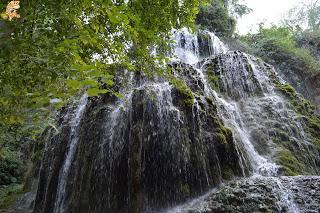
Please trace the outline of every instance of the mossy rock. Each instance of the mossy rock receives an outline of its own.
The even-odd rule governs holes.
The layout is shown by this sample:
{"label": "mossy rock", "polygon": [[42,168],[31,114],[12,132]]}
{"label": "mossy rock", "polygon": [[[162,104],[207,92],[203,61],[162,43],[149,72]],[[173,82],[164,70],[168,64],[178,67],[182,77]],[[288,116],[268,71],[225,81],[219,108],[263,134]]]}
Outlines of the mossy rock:
{"label": "mossy rock", "polygon": [[207,102],[209,105],[213,105],[214,106],[215,105],[213,99],[210,97],[206,96],[205,98]]}
{"label": "mossy rock", "polygon": [[228,168],[224,168],[222,171],[222,175],[223,179],[227,180],[231,180],[235,175],[233,171],[230,167],[226,167]]}
{"label": "mossy rock", "polygon": [[195,97],[194,96],[192,91],[191,90],[184,81],[176,78],[172,78],[174,79],[171,79],[171,82],[176,90],[177,90],[182,97],[183,99],[183,104],[187,107],[191,107],[193,106]]}
{"label": "mossy rock", "polygon": [[20,195],[24,193],[22,184],[13,184],[5,186],[0,186],[0,209],[6,209],[13,205],[16,200]]}
{"label": "mossy rock", "polygon": [[274,84],[279,91],[287,97],[293,110],[299,115],[301,116],[302,120],[304,120],[304,129],[308,136],[311,142],[319,149],[320,149],[320,141],[319,143],[320,135],[320,116],[315,112],[316,108],[311,102],[299,96],[296,92],[293,87],[288,84],[282,84],[278,81],[274,75],[273,77],[272,75]]}
{"label": "mossy rock", "polygon": [[294,89],[291,85],[287,84],[278,84],[277,87],[279,89],[287,96],[290,97],[295,97],[296,93]]}
{"label": "mossy rock", "polygon": [[209,71],[208,74],[208,81],[212,89],[218,92],[220,91],[220,86],[219,82],[220,80],[218,76],[213,73],[213,71]]}
{"label": "mossy rock", "polygon": [[302,170],[303,166],[298,160],[289,150],[285,149],[284,149],[280,151],[277,156],[277,163],[281,165],[283,167],[285,176],[296,176],[305,172]]}
{"label": "mossy rock", "polygon": [[223,145],[227,145],[228,144],[227,139],[225,135],[221,133],[218,133],[217,136],[218,142]]}

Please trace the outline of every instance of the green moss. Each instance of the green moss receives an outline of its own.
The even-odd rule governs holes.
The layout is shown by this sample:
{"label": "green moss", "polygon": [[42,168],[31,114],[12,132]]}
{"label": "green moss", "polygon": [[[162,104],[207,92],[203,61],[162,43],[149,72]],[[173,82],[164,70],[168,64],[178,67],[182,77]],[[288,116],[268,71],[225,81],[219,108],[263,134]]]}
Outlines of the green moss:
{"label": "green moss", "polygon": [[299,96],[295,91],[293,87],[287,84],[282,84],[277,80],[275,76],[273,76],[273,80],[276,87],[279,91],[287,97],[293,110],[304,119],[304,129],[305,131],[308,135],[312,143],[320,149],[320,117],[315,112],[316,107],[309,101]]}
{"label": "green moss", "polygon": [[185,106],[189,107],[193,106],[194,102],[194,96],[191,90],[186,84],[184,81],[176,78],[172,78],[174,79],[171,79],[171,82],[175,88],[182,96],[184,100],[183,102]]}
{"label": "green moss", "polygon": [[12,185],[5,186],[1,186],[0,189],[0,209],[6,209],[12,205],[16,200],[23,192],[23,185],[21,184],[10,184]]}
{"label": "green moss", "polygon": [[209,73],[208,71],[208,81],[212,89],[213,89],[218,92],[220,91],[219,81],[219,77],[214,74],[212,70],[211,72],[211,68]]}
{"label": "green moss", "polygon": [[208,104],[213,105],[214,105],[213,99],[207,96],[205,98]]}
{"label": "green moss", "polygon": [[228,180],[230,180],[235,176],[233,170],[229,167],[225,168],[224,168],[222,172],[222,175],[223,179]]}
{"label": "green moss", "polygon": [[216,127],[216,132],[217,132],[216,136],[219,143],[223,145],[227,145],[228,143],[228,138],[232,135],[232,131],[228,128],[224,126],[221,120],[216,116],[211,115],[211,116]]}
{"label": "green moss", "polygon": [[221,133],[218,133],[217,136],[218,142],[221,144],[225,144],[223,145],[228,144],[227,140],[225,135]]}
{"label": "green moss", "polygon": [[277,159],[277,163],[283,166],[284,171],[284,175],[289,176],[295,176],[303,173],[302,169],[303,167],[303,166],[297,159],[289,150],[285,149],[282,149],[278,154]]}
{"label": "green moss", "polygon": [[279,90],[285,95],[288,97],[295,97],[296,95],[296,93],[294,89],[291,85],[287,84],[283,84],[279,83],[276,85]]}

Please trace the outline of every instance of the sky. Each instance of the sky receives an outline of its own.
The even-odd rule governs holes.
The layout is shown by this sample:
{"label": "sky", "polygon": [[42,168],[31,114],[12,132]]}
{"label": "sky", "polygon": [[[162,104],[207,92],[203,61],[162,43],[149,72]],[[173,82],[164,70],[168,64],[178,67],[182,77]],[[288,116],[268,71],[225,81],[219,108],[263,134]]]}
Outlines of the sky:
{"label": "sky", "polygon": [[264,22],[269,23],[267,24],[274,23],[278,23],[286,12],[291,8],[297,5],[301,2],[305,2],[307,0],[301,1],[303,0],[242,0],[246,5],[253,10],[250,14],[243,17],[238,21],[238,33],[242,35],[251,32],[249,31],[255,32],[257,28],[257,24]]}

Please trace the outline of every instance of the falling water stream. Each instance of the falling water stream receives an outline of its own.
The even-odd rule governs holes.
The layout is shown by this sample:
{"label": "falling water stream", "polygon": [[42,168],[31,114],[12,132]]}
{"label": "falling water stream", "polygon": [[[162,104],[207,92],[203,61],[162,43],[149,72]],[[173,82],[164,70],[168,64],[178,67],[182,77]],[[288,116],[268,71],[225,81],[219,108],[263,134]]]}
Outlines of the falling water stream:
{"label": "falling water stream", "polygon": [[[239,159],[244,177],[246,168],[252,168],[252,180],[267,179],[274,183],[281,198],[278,202],[287,207],[290,212],[300,212],[293,202],[290,190],[283,186],[279,178],[280,168],[272,159],[273,150],[266,154],[259,151],[252,137],[252,130],[267,126],[267,120],[277,120],[283,123],[291,123],[297,131],[288,130],[300,143],[308,143],[304,133],[293,111],[287,108],[285,100],[277,94],[270,82],[269,76],[257,66],[255,61],[248,55],[230,51],[213,33],[206,31],[199,32],[206,37],[206,51],[202,51],[203,43],[196,34],[192,34],[186,29],[172,31],[175,43],[172,61],[178,61],[190,65],[196,71],[201,83],[204,87],[204,96],[215,99],[218,113],[225,126],[231,129],[239,155],[245,154]],[[99,142],[99,148],[95,153],[98,160],[94,166],[93,172],[105,171],[97,182],[105,183],[106,203],[107,209],[112,209],[112,195],[118,183],[113,183],[116,176],[113,172],[119,171],[121,181],[122,167],[129,168],[129,175],[136,159],[125,158],[124,163],[120,162],[123,152],[134,153],[128,144],[134,136],[131,132],[132,128],[134,95],[140,94],[146,105],[154,109],[157,125],[151,121],[138,120],[145,125],[146,136],[143,140],[150,145],[152,140],[166,142],[165,146],[170,151],[182,149],[179,143],[170,143],[170,139],[180,142],[186,140],[184,133],[179,131],[183,130],[184,121],[181,117],[181,111],[173,104],[172,87],[167,81],[144,81],[131,85],[133,81],[132,76],[129,80],[129,86],[122,91],[124,98],[117,101],[109,108],[105,118],[103,140]],[[67,192],[68,179],[78,146],[81,120],[86,108],[88,98],[85,94],[81,99],[77,108],[71,117],[68,147],[64,158],[63,165],[60,169],[54,207],[54,213],[60,213],[67,212],[66,196]],[[222,61],[221,80],[225,91],[222,93],[211,88],[208,82],[206,65],[212,60],[217,58]],[[202,201],[211,194],[215,193],[219,189],[211,189],[207,194],[172,209],[166,210],[168,212],[186,212],[188,208]],[[200,167],[204,170],[198,177],[205,176],[206,180],[200,183],[205,187],[210,186],[205,163]],[[201,111],[199,102],[195,99],[193,114]],[[130,186],[135,176],[129,176],[123,183]],[[130,206],[130,188],[123,192],[128,194],[126,201]],[[179,152],[180,161],[184,163],[184,155]],[[221,173],[219,163],[216,164],[217,170]],[[243,61],[247,63],[252,68],[248,69]],[[153,102],[147,101],[154,98],[158,101]],[[276,112],[276,116],[268,111]],[[144,158],[147,153],[141,153]],[[151,167],[156,162],[150,162]],[[257,93],[261,95],[251,95]],[[139,147],[138,151],[143,150]]]}
{"label": "falling water stream", "polygon": [[55,203],[55,213],[61,213],[65,212],[64,205],[65,195],[68,176],[72,162],[73,162],[74,156],[77,148],[78,138],[78,133],[82,116],[85,110],[87,103],[88,97],[85,93],[82,97],[77,108],[74,113],[73,117],[70,122],[71,130],[69,141],[68,150],[65,156],[65,158],[63,166],[59,176],[56,200]]}
{"label": "falling water stream", "polygon": [[[218,105],[218,111],[220,116],[224,122],[224,124],[232,130],[239,147],[243,148],[248,156],[253,170],[253,179],[268,178],[274,181],[278,187],[281,200],[278,202],[288,207],[289,212],[297,213],[299,210],[293,202],[293,199],[290,191],[283,186],[278,176],[280,167],[270,159],[268,159],[257,152],[251,140],[251,137],[249,133],[250,129],[244,122],[242,118],[243,111],[240,110],[238,101],[228,97],[226,98],[215,91],[211,89],[203,72],[202,67],[204,67],[206,62],[199,69],[197,63],[201,61],[203,57],[199,55],[199,47],[197,35],[189,33],[185,28],[183,30],[176,34],[175,38],[177,45],[175,52],[176,56],[183,62],[192,65],[199,73],[204,83],[206,95],[210,97],[214,97]],[[248,55],[245,55],[252,68],[255,77],[256,77],[263,92],[262,98],[253,98],[247,97],[247,100],[241,101],[241,105],[246,104],[253,109],[260,109],[258,103],[262,101],[269,101],[273,107],[280,105],[279,112],[282,110],[286,113],[291,113],[290,117],[294,117],[293,112],[287,109],[283,109],[285,106],[285,101],[278,95],[276,93],[270,83],[270,80],[266,73],[256,68],[255,64]],[[209,35],[211,43],[209,41],[209,56],[204,57],[210,57],[218,55],[231,54],[221,40],[210,32],[203,32]],[[211,194],[218,190],[214,189],[199,198],[192,200],[185,204],[166,211],[169,213],[178,212],[187,212],[188,207],[192,207],[195,203],[199,203]],[[236,74],[230,72],[225,74],[225,79],[227,85]],[[231,66],[240,62],[229,56],[227,63]],[[302,128],[299,128],[301,134],[299,136],[304,140],[306,140]],[[238,76],[238,80],[240,81],[242,76]],[[235,90],[238,88],[233,88],[231,89]],[[241,93],[243,91],[237,91]]]}

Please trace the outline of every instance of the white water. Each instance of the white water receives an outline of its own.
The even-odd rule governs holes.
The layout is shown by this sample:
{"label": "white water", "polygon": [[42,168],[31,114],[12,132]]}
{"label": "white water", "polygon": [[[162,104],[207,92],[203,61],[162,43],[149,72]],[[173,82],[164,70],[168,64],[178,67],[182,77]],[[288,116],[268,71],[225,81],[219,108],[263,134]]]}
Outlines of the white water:
{"label": "white water", "polygon": [[[166,213],[185,213],[189,212],[188,209],[193,207],[195,205],[202,202],[209,196],[215,193],[219,189],[215,188],[214,188],[203,195],[197,198],[191,200],[182,205],[177,206],[171,209],[164,211]],[[200,206],[202,207],[197,206],[197,211],[203,211],[207,210],[205,206]]]}
{"label": "white water", "polygon": [[[240,109],[239,102],[228,98],[223,97],[209,87],[203,71],[195,68],[198,72],[205,86],[206,95],[214,97],[218,105],[218,112],[224,122],[224,124],[232,130],[239,149],[244,150],[248,157],[256,178],[264,178],[261,176],[277,176],[279,167],[273,162],[258,153],[252,143],[249,131],[250,129],[245,123],[242,116],[243,109]],[[69,142],[69,148],[66,154],[64,164],[60,172],[56,200],[54,210],[55,213],[65,212],[65,198],[67,181],[71,166],[77,149],[79,125],[87,103],[87,98],[85,95],[81,100],[74,117],[71,121],[71,132]],[[109,156],[113,156],[110,161],[116,159],[117,153],[122,149],[121,147],[125,142],[123,138],[114,138],[118,135],[123,135],[113,131],[122,131],[122,117],[128,115],[130,109],[126,106],[131,105],[125,101],[131,101],[133,88],[126,93],[124,100],[120,100],[112,110],[108,119],[108,130],[106,142],[109,142],[110,150]],[[174,39],[176,43],[174,54],[176,58],[175,59],[194,66],[201,60],[197,36],[190,33],[185,29],[174,32]],[[172,87],[167,83],[151,83],[135,88],[137,90],[144,87],[151,87],[150,91],[154,91],[156,95],[158,112],[160,118],[160,122],[166,122],[166,118],[170,112],[175,115],[180,123],[180,112],[172,103],[171,91]],[[268,77],[254,66],[253,62],[249,60],[249,62],[253,67],[253,71],[265,93],[264,99],[273,101],[277,104],[284,106],[284,101],[273,92],[273,88],[268,83]],[[227,48],[213,33],[205,32],[209,35],[210,41],[209,53],[213,55],[227,53]],[[286,204],[291,212],[298,212],[297,208],[293,204],[288,191],[282,187],[281,183],[277,177],[274,177],[278,184],[280,189],[283,194],[281,202]],[[217,189],[213,189],[209,193],[186,204],[167,211],[169,212],[180,212],[189,207],[201,201]],[[257,103],[248,99],[247,109],[254,108],[259,108]],[[160,126],[167,126],[164,123]],[[242,162],[243,169],[245,162]],[[233,64],[232,60],[229,64]]]}
{"label": "white water", "polygon": [[[256,150],[251,140],[248,127],[244,124],[238,102],[224,98],[209,87],[207,82],[201,69],[197,69],[205,85],[205,89],[206,95],[213,96],[219,105],[218,112],[224,122],[224,124],[232,130],[237,142],[237,146],[242,148],[246,153],[253,169],[254,178],[265,178],[262,176],[272,177],[279,187],[281,194],[281,199],[279,202],[287,206],[290,212],[299,212],[299,210],[293,202],[289,191],[284,188],[278,176],[280,167],[269,159],[259,154]],[[198,49],[199,47],[197,36],[192,34],[185,29],[176,33],[174,38],[177,44],[174,53],[178,60],[187,64],[194,65],[201,60]],[[264,94],[263,101],[272,101],[274,107],[279,106],[285,108],[285,101],[280,96],[275,93],[274,88],[270,84],[270,80],[268,76],[256,67],[248,55],[248,63],[253,67],[253,72],[259,83]],[[211,45],[209,48],[211,55],[227,53],[228,49],[212,32],[206,32],[211,37]],[[206,197],[213,192],[209,192],[209,193],[199,198],[182,205],[166,211],[169,212],[184,212],[184,209],[202,201]],[[250,104],[259,109],[256,100],[249,100],[253,102]],[[291,110],[285,109],[285,111],[287,117]],[[304,138],[303,129],[299,128],[302,137]],[[230,64],[235,63],[235,61],[230,61]],[[180,43],[183,38],[184,44]],[[294,116],[293,114],[288,116]]]}
{"label": "white water", "polygon": [[[198,41],[198,34],[193,34],[185,28],[184,28],[180,30],[173,30],[173,39],[175,42],[173,56],[174,54],[174,59],[172,60],[176,60],[192,65],[198,63],[202,58],[204,56],[200,56],[200,50],[199,52],[200,47]],[[207,35],[209,38],[209,54],[212,55],[223,53],[227,53],[228,49],[223,43],[214,33],[207,31],[200,31],[197,33]]]}
{"label": "white water", "polygon": [[226,53],[228,50],[228,49],[225,45],[214,33],[207,31],[204,32],[206,33],[210,36],[211,44],[209,47],[210,51],[210,55],[214,55],[222,53]]}
{"label": "white water", "polygon": [[81,120],[83,114],[85,110],[87,103],[88,97],[85,93],[85,95],[83,95],[75,112],[74,116],[70,122],[71,126],[71,131],[69,141],[69,147],[67,151],[62,169],[60,172],[58,182],[57,192],[54,210],[55,213],[63,213],[65,212],[64,205],[65,198],[66,192],[65,194],[67,183],[67,181],[71,165],[73,161],[75,153],[77,148],[78,140],[78,135],[79,127]]}
{"label": "white water", "polygon": [[198,62],[199,60],[199,48],[197,36],[191,33],[185,28],[182,29],[178,31],[174,30],[173,34],[174,36],[173,40],[175,41],[174,53],[175,59],[190,64],[194,64]]}
{"label": "white water", "polygon": [[[254,174],[260,174],[268,176],[276,176],[278,172],[278,167],[275,163],[271,162],[262,156],[258,154],[250,140],[250,136],[244,124],[240,115],[241,113],[237,103],[233,101],[229,101],[221,97],[213,90],[209,87],[207,82],[201,69],[196,69],[203,81],[205,86],[205,90],[209,96],[214,96],[219,105],[219,113],[224,122],[228,127],[232,129],[236,137],[242,145],[249,157],[251,162],[254,169]],[[183,29],[176,33],[174,38],[177,44],[174,54],[183,62],[192,65],[200,61],[199,50],[196,49],[199,48],[198,42],[197,35],[191,34],[187,29]],[[216,54],[227,53],[228,49],[219,38],[215,36],[212,32],[205,31],[210,37],[211,45],[209,48],[210,54],[214,55]],[[265,82],[268,80],[266,76],[262,74],[259,70],[253,67],[255,73],[259,78],[260,82]],[[182,38],[184,41],[184,46],[180,43]],[[255,65],[251,62],[252,66]]]}
{"label": "white water", "polygon": [[246,129],[241,117],[239,108],[237,103],[235,102],[228,101],[222,98],[214,91],[212,91],[219,105],[219,113],[223,120],[226,126],[232,129],[235,135],[239,142],[243,144],[243,148],[245,149],[247,154],[249,157],[255,174],[259,174],[267,176],[277,176],[279,166],[274,163],[269,161],[262,156],[258,154],[250,140],[250,136],[247,129]]}

